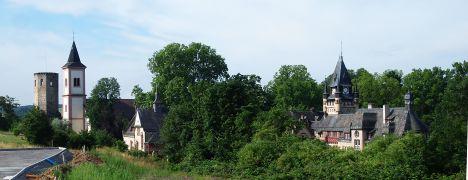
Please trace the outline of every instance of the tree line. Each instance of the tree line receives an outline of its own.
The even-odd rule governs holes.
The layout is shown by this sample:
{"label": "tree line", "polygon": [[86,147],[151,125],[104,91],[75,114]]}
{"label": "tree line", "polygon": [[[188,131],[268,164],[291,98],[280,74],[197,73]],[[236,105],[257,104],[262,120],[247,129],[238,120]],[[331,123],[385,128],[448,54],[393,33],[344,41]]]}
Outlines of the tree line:
{"label": "tree line", "polygon": [[[405,75],[399,70],[387,70],[381,73],[370,73],[366,69],[348,70],[353,83],[360,93],[360,107],[365,107],[371,103],[375,106],[389,105],[393,107],[403,106],[403,94],[409,91],[415,95],[414,105],[416,114],[430,126],[430,135],[426,137],[410,132],[402,137],[388,136],[375,138],[363,151],[346,151],[333,148],[320,141],[301,139],[291,134],[292,130],[303,127],[304,124],[288,116],[288,111],[320,111],[322,107],[322,95],[324,86],[329,84],[330,76],[320,83],[313,79],[304,65],[283,65],[275,74],[273,79],[264,86],[260,84],[261,78],[255,75],[229,74],[224,58],[212,48],[201,43],[182,44],[172,43],[154,53],[148,61],[148,68],[153,75],[152,90],[145,92],[137,85],[132,92],[135,97],[135,106],[150,109],[156,92],[161,95],[162,100],[169,111],[164,121],[160,143],[164,143],[163,158],[170,162],[172,168],[183,170],[222,176],[238,176],[244,178],[263,178],[267,177],[280,179],[301,178],[359,178],[370,179],[393,178],[434,178],[443,177],[456,178],[465,177],[466,161],[467,98],[468,66],[467,61],[455,62],[451,68],[414,69]],[[113,134],[113,128],[123,127],[124,122],[115,121],[116,117],[112,117],[110,103],[119,96],[117,88],[110,81],[100,83],[114,91],[102,90],[93,91],[88,106],[93,109],[86,115],[100,121],[92,121],[93,126],[100,127],[106,134]]]}

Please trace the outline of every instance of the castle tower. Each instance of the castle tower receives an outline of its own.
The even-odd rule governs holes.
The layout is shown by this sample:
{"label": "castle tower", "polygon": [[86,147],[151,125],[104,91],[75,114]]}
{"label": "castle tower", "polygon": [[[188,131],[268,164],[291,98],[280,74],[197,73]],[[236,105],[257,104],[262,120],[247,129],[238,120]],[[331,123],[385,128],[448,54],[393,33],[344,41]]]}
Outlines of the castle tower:
{"label": "castle tower", "polygon": [[86,129],[85,126],[85,115],[84,106],[86,101],[85,86],[85,72],[86,66],[81,63],[79,55],[74,40],[71,49],[67,63],[62,67],[63,71],[64,90],[63,99],[63,119],[69,123],[71,127],[75,132],[79,132]]}
{"label": "castle tower", "polygon": [[58,110],[58,73],[46,72],[39,72],[34,74],[34,106],[38,107],[46,113],[49,118],[56,117],[60,117]]}
{"label": "castle tower", "polygon": [[346,67],[343,60],[343,56],[340,55],[332,77],[332,80],[328,87],[330,89],[330,93],[327,92],[327,89],[324,90],[323,103],[323,111],[329,114],[346,114],[355,112],[357,108],[358,98],[358,93],[353,93],[352,85],[350,76]]}

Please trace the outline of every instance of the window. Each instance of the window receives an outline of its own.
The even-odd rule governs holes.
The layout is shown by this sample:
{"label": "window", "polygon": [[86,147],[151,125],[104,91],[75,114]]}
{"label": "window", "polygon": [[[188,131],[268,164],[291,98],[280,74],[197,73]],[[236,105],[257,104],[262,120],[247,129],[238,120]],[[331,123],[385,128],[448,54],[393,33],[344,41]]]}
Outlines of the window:
{"label": "window", "polygon": [[37,81],[36,79],[34,82],[34,87],[36,87]]}
{"label": "window", "polygon": [[67,105],[65,105],[64,112],[67,112]]}
{"label": "window", "polygon": [[65,82],[64,83],[66,88],[67,86],[67,78],[65,78]]}
{"label": "window", "polygon": [[43,79],[41,79],[40,82],[40,86],[44,85],[43,84]]}
{"label": "window", "polygon": [[74,87],[79,87],[80,85],[80,78],[75,78],[72,80],[74,80],[73,84],[74,82]]}
{"label": "window", "polygon": [[51,80],[49,83],[50,87],[53,87],[53,82]]}
{"label": "window", "polygon": [[359,137],[359,131],[356,130],[354,134],[356,138]]}
{"label": "window", "polygon": [[360,140],[354,140],[354,148],[356,149],[360,149]]}

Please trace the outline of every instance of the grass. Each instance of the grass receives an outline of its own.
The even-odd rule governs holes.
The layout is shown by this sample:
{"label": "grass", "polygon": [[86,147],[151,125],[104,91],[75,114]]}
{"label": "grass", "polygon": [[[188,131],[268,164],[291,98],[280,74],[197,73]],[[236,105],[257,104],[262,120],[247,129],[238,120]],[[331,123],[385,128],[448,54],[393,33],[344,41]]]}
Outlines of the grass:
{"label": "grass", "polygon": [[0,131],[0,149],[11,148],[28,148],[37,147],[39,146],[32,145],[27,142],[24,136],[14,136],[12,132],[10,132]]}
{"label": "grass", "polygon": [[71,180],[78,179],[95,179],[104,180],[108,179],[110,180],[117,179],[121,180],[130,179],[201,179],[215,179],[210,177],[191,174],[183,172],[178,172],[162,168],[158,162],[150,160],[146,158],[135,158],[128,155],[109,148],[102,148],[104,149],[99,149],[95,152],[99,157],[103,159],[104,163],[99,165],[91,164],[87,163],[73,168],[66,178]]}

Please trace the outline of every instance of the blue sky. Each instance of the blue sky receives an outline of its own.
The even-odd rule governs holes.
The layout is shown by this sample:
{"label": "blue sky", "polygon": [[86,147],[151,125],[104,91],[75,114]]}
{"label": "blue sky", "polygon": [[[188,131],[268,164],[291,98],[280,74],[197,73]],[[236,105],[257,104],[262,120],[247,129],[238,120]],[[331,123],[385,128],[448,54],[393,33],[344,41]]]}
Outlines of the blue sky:
{"label": "blue sky", "polygon": [[155,52],[171,42],[185,43],[202,42],[216,49],[226,60],[230,73],[255,74],[262,77],[262,84],[267,84],[282,64],[302,64],[306,66],[313,78],[320,82],[324,77],[332,72],[340,52],[340,41],[343,41],[343,53],[345,62],[348,68],[355,69],[363,67],[372,72],[382,72],[387,69],[400,69],[406,74],[414,68],[430,68],[434,66],[449,68],[454,62],[468,59],[468,1],[460,0],[434,1],[420,0],[410,1],[402,0],[366,1],[362,0],[348,1],[344,0],[330,1],[300,0],[285,1],[273,0],[236,1],[198,0],[137,1],[123,0],[83,0],[79,1],[57,0],[0,0],[0,75],[3,79],[0,88],[0,94],[15,97],[21,105],[33,104],[33,73],[38,72],[49,71],[61,73],[61,67],[67,60],[74,32],[78,50],[82,61],[87,67],[86,85],[88,94],[101,77],[116,77],[121,86],[121,98],[131,98],[131,91],[134,85],[139,85],[149,91],[152,77],[146,66],[147,60]]}

